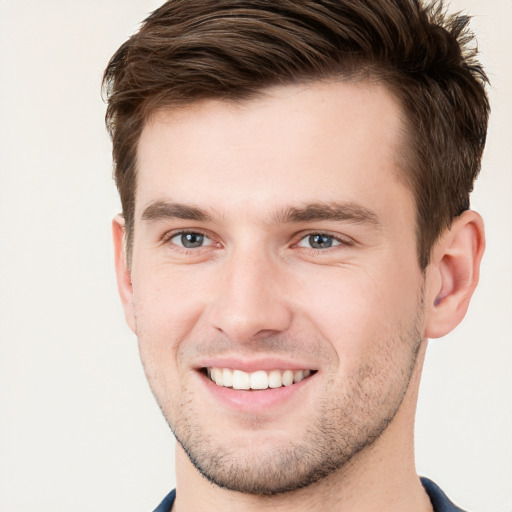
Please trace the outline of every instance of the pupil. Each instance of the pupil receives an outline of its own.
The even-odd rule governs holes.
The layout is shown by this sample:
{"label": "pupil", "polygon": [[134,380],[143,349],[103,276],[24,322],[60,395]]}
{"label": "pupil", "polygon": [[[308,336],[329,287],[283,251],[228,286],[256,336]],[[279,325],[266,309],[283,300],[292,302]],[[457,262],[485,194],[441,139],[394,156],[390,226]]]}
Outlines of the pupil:
{"label": "pupil", "polygon": [[309,238],[309,242],[312,248],[319,249],[332,247],[332,238],[324,235],[311,235]]}
{"label": "pupil", "polygon": [[183,246],[187,248],[194,248],[199,247],[203,244],[204,236],[200,234],[196,233],[186,233],[181,236],[181,241]]}

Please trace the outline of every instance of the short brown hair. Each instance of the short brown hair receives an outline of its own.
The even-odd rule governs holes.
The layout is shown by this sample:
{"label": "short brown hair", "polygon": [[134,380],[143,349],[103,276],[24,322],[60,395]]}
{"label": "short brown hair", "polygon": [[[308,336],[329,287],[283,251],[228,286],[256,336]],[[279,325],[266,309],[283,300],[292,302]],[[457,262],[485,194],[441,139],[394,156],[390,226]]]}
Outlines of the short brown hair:
{"label": "short brown hair", "polygon": [[468,29],[469,17],[461,15],[446,15],[441,1],[425,5],[416,0],[170,0],[151,14],[136,33],[117,50],[106,68],[103,83],[108,103],[106,122],[113,141],[114,175],[120,194],[126,226],[128,260],[130,256],[134,220],[137,144],[145,121],[158,110],[205,99],[238,100],[249,99],[270,86],[291,84],[327,78],[372,78],[384,84],[398,97],[405,113],[406,137],[404,177],[415,197],[417,213],[416,223],[419,265],[423,270],[428,265],[431,249],[440,233],[469,206],[469,195],[479,171],[486,137],[489,106],[485,90],[487,78],[476,58],[476,48]]}

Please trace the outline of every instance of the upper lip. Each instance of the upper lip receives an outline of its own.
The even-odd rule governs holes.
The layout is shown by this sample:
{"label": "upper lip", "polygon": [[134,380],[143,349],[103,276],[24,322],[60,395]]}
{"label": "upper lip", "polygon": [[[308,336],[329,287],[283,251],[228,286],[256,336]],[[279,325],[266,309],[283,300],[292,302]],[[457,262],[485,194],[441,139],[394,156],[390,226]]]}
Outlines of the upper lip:
{"label": "upper lip", "polygon": [[269,371],[278,369],[281,370],[316,370],[316,368],[309,363],[297,361],[291,361],[286,359],[273,357],[256,358],[224,357],[211,357],[200,360],[194,365],[196,369],[211,368],[228,368],[234,370],[241,370],[247,372],[252,372],[260,370]]}

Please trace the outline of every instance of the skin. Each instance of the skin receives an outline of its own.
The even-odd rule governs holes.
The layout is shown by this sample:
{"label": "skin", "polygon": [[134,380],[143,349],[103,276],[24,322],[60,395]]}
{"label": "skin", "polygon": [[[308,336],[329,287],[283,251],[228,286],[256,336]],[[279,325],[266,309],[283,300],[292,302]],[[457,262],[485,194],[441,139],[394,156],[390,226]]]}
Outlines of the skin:
{"label": "skin", "polygon": [[[179,442],[177,450],[177,499],[174,510],[234,510],[301,510],[428,511],[432,508],[415,472],[413,452],[413,426],[418,387],[427,338],[445,334],[461,321],[478,278],[478,268],[483,249],[483,226],[476,212],[466,212],[441,236],[425,273],[417,265],[414,198],[402,179],[397,163],[401,143],[400,105],[385,87],[365,83],[331,82],[266,90],[259,98],[239,104],[207,100],[172,112],[158,112],[145,126],[139,144],[133,252],[130,269],[126,264],[122,218],[113,221],[118,281],[128,323],[138,337],[142,361],[153,393]],[[241,407],[222,401],[201,368],[221,359],[219,366],[292,364],[315,372],[278,402],[267,406],[251,402],[254,391],[239,392]],[[182,247],[182,230],[203,235],[203,245],[191,248]],[[323,234],[327,247],[312,248],[310,235]],[[317,212],[335,211],[329,218]]]}

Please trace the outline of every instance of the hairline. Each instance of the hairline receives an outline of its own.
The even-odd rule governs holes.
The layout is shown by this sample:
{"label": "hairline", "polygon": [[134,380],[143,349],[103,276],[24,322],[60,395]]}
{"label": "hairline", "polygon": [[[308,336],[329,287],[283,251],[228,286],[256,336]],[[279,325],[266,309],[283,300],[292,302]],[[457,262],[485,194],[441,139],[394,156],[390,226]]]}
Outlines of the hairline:
{"label": "hairline", "polygon": [[135,209],[139,171],[138,160],[140,137],[146,126],[154,121],[159,115],[192,108],[209,101],[214,101],[236,106],[240,106],[262,98],[270,92],[278,88],[302,85],[309,87],[319,83],[348,82],[364,82],[384,88],[393,98],[398,108],[399,121],[396,146],[394,150],[394,155],[396,170],[395,176],[412,194],[415,215],[416,247],[419,267],[424,271],[421,259],[421,241],[419,211],[417,200],[417,194],[411,179],[412,168],[420,165],[414,150],[414,139],[417,134],[412,123],[403,98],[400,94],[397,86],[389,77],[390,72],[377,65],[360,65],[326,75],[311,76],[290,80],[284,83],[274,83],[256,88],[239,97],[224,97],[219,94],[203,95],[202,97],[162,101],[159,106],[152,97],[155,106],[148,108],[141,120],[141,125],[135,148],[135,159],[133,173],[134,180],[132,218],[125,222],[125,248],[128,266],[131,267],[135,226]]}

